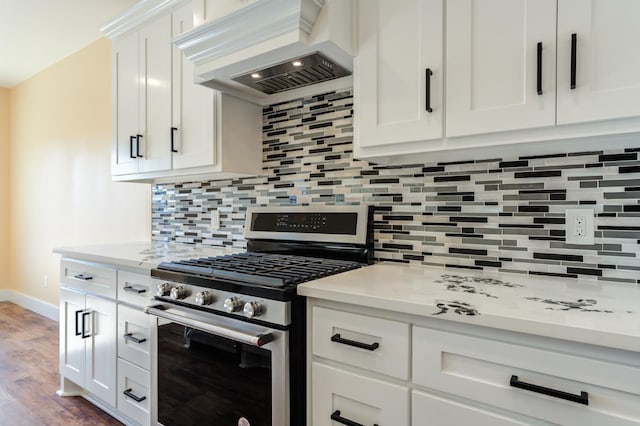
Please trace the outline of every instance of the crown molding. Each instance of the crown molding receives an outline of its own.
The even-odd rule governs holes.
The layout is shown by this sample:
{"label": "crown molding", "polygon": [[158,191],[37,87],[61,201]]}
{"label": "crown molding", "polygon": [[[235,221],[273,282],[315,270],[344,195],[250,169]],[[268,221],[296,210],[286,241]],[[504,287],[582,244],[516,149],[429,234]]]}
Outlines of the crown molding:
{"label": "crown molding", "polygon": [[177,6],[187,3],[188,0],[142,0],[113,19],[100,27],[100,31],[107,37],[112,39],[136,29],[146,22],[154,18],[162,15]]}

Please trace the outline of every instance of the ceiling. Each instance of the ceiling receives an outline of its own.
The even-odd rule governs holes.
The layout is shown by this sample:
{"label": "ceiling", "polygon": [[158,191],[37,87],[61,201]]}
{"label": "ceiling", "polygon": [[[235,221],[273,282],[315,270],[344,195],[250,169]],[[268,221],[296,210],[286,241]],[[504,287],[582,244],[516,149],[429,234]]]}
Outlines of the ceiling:
{"label": "ceiling", "polygon": [[0,87],[11,88],[65,57],[79,50],[101,37],[99,27],[137,2],[137,0],[0,0]]}

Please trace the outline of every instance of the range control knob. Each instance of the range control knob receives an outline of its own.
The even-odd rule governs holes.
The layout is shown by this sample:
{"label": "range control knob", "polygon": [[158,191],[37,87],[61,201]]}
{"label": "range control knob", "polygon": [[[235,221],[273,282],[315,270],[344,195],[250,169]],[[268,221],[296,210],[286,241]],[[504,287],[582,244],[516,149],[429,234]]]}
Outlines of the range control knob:
{"label": "range control knob", "polygon": [[231,313],[239,311],[242,307],[243,306],[243,302],[237,297],[229,297],[231,298],[227,298],[224,302],[224,308],[227,312]]}
{"label": "range control knob", "polygon": [[250,301],[252,302],[247,302],[244,306],[243,312],[246,317],[249,318],[254,318],[260,316],[263,312],[264,308],[263,306],[260,302],[254,301]]}
{"label": "range control knob", "polygon": [[160,297],[162,297],[168,295],[171,289],[171,285],[169,283],[165,282],[165,283],[158,284],[156,290],[156,295]]}
{"label": "range control knob", "polygon": [[201,291],[196,293],[195,298],[195,303],[200,306],[207,305],[211,304],[213,301],[213,295],[208,291]]}
{"label": "range control knob", "polygon": [[171,288],[170,293],[170,298],[174,300],[184,299],[187,295],[187,293],[186,289],[182,286],[179,286]]}

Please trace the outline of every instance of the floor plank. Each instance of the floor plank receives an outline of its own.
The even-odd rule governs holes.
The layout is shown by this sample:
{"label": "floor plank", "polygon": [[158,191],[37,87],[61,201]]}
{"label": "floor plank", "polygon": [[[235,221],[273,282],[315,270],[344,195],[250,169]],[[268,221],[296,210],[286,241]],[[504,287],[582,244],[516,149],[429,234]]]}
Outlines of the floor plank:
{"label": "floor plank", "polygon": [[9,302],[0,302],[0,425],[23,426],[49,425],[53,426],[108,425],[123,425],[121,423],[80,397],[60,397],[55,394],[59,387],[58,323]]}

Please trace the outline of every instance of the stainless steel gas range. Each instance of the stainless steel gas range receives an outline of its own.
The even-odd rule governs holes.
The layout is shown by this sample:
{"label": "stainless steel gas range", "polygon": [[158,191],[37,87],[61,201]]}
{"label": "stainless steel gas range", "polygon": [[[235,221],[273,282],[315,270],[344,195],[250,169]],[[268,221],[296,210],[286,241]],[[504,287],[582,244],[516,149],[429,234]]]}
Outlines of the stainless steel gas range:
{"label": "stainless steel gas range", "polygon": [[296,294],[296,286],[300,283],[358,268],[371,263],[373,246],[372,211],[366,206],[250,208],[247,212],[245,230],[247,253],[163,263],[150,273],[163,282],[158,286],[154,304],[146,308],[147,313],[154,316],[152,331],[154,346],[152,388],[154,397],[153,424],[174,425],[300,426],[305,424],[306,385],[305,380],[305,300]]}

